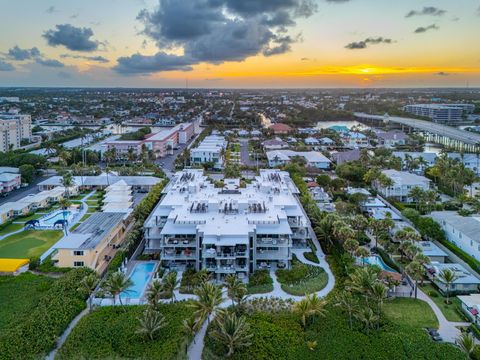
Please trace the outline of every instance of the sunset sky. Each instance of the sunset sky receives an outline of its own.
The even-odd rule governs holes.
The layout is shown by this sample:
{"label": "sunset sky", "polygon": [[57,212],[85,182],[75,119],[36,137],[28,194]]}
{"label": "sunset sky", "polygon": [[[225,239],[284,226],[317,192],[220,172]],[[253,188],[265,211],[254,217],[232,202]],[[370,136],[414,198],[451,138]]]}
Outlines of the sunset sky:
{"label": "sunset sky", "polygon": [[2,18],[0,25],[0,86],[64,86],[185,87],[187,79],[189,87],[221,88],[344,87],[377,87],[480,86],[480,0],[402,0],[108,0],[58,1],[28,0],[0,0]]}

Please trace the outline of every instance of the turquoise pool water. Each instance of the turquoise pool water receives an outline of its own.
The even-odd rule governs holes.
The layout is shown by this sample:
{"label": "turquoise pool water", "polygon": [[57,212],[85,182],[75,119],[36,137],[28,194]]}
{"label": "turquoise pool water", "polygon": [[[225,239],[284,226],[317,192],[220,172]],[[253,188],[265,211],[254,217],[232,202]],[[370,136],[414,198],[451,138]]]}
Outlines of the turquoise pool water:
{"label": "turquoise pool water", "polygon": [[120,294],[121,298],[140,298],[145,290],[148,283],[153,274],[153,271],[155,267],[155,263],[137,263],[134,268],[129,278],[132,280],[133,284],[125,291]]}
{"label": "turquoise pool water", "polygon": [[[378,266],[385,271],[392,272],[398,272],[387,265],[386,265],[380,256],[376,255],[365,258],[363,258],[363,263],[369,265],[374,265]],[[358,263],[362,263],[362,259],[358,259]]]}
{"label": "turquoise pool water", "polygon": [[71,216],[71,211],[56,211],[56,212],[49,214],[46,218],[41,220],[41,224],[42,223],[48,226],[53,226],[56,221],[65,219],[70,222]]}

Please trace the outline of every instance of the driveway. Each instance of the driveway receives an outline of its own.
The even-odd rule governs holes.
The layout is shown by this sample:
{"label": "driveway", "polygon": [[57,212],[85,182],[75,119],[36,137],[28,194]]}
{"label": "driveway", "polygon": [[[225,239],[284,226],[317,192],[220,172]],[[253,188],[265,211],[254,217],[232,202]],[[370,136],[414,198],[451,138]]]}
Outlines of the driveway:
{"label": "driveway", "polygon": [[248,147],[248,139],[241,139],[239,140],[240,146],[240,155],[241,163],[246,166],[256,166],[256,162],[250,159]]}

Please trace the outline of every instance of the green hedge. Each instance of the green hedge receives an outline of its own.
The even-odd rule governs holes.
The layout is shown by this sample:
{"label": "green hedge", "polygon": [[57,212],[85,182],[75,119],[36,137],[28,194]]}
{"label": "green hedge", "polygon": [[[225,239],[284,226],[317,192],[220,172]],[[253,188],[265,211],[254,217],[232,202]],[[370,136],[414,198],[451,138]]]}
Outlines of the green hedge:
{"label": "green hedge", "polygon": [[314,263],[315,263],[319,264],[319,260],[315,252],[310,251],[308,252],[304,252],[304,254],[303,254],[306,259]]}
{"label": "green hedge", "polygon": [[182,321],[193,315],[193,310],[184,302],[159,305],[159,310],[165,317],[167,326],[160,330],[152,342],[144,336],[137,334],[138,320],[146,306],[101,307],[81,319],[57,354],[56,360],[79,359],[160,359],[164,360],[173,359],[186,359],[186,346],[188,342],[183,332]]}
{"label": "green hedge", "polygon": [[268,270],[257,270],[252,274],[250,275],[248,284],[247,285],[248,294],[268,293],[273,291],[273,281]]}
{"label": "green hedge", "polygon": [[54,348],[56,341],[73,319],[77,315],[86,307],[86,294],[79,292],[78,288],[81,280],[92,271],[85,269],[76,269],[69,272],[53,283],[51,287],[40,297],[35,308],[28,312],[19,314],[16,322],[0,333],[0,360],[23,360],[44,358],[48,352]]}

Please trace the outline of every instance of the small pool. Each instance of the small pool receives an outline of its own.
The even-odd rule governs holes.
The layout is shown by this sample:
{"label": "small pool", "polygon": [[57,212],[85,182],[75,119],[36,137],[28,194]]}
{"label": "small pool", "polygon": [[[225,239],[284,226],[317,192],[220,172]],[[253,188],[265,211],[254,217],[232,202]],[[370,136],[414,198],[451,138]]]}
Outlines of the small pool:
{"label": "small pool", "polygon": [[132,280],[133,284],[125,291],[120,294],[121,298],[141,298],[145,290],[147,285],[153,274],[155,266],[155,263],[146,262],[146,263],[141,262],[136,264],[129,278]]}
{"label": "small pool", "polygon": [[64,220],[66,219],[69,223],[71,220],[72,216],[72,212],[67,210],[60,210],[51,213],[40,219],[39,220],[41,226],[53,226],[57,220]]}
{"label": "small pool", "polygon": [[363,261],[363,264],[380,266],[379,267],[383,270],[389,272],[398,272],[387,265],[386,265],[381,257],[377,255],[372,256],[368,257],[361,259],[363,258],[358,258],[357,261],[361,265]]}

